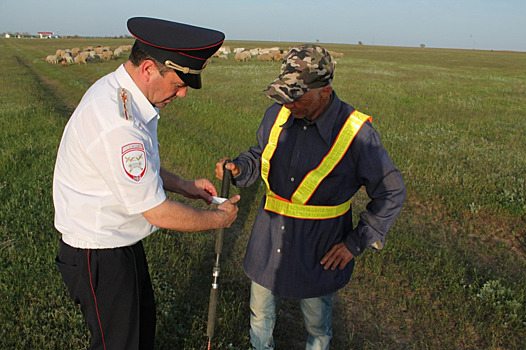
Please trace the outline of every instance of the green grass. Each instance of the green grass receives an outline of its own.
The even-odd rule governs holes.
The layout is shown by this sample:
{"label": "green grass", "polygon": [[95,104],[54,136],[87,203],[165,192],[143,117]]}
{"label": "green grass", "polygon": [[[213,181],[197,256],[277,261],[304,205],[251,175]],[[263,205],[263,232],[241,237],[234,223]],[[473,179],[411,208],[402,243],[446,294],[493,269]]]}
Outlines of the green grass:
{"label": "green grass", "polygon": [[[352,281],[336,295],[333,349],[523,349],[526,345],[525,263],[526,251],[526,99],[526,57],[525,53],[362,46],[327,44],[326,48],[346,54],[338,60],[334,87],[340,97],[372,118],[392,158],[404,176],[408,191],[405,207],[389,236],[386,248],[379,252],[367,252],[358,257]],[[130,39],[0,40],[0,325],[0,349],[85,349],[90,339],[80,311],[70,300],[54,262],[60,236],[53,227],[52,176],[56,152],[65,123],[87,88],[98,78],[113,70],[126,59],[65,67],[46,63],[43,58],[61,48],[130,44]],[[161,112],[159,135],[164,166],[187,178],[207,177],[220,187],[212,172],[219,157],[234,157],[256,142],[255,133],[269,100],[260,91],[278,75],[280,62],[237,62],[231,57],[227,60],[214,60],[203,74],[204,89],[188,91],[187,98],[175,101]],[[183,233],[161,230],[145,240],[157,305],[158,319],[156,345],[158,349],[204,349],[206,344],[208,302],[214,256],[214,232]],[[214,344],[214,349],[247,349],[249,283],[241,267],[245,247],[264,187],[260,184],[248,189],[230,189],[242,196],[238,220],[226,232]],[[284,302],[275,332],[278,349],[301,349],[305,337],[298,308],[295,302]],[[354,214],[356,218],[367,202],[362,190],[355,197]],[[230,47],[270,47],[277,43],[229,42]],[[204,208],[205,204],[171,194],[171,198]],[[286,49],[290,43],[278,43]]]}

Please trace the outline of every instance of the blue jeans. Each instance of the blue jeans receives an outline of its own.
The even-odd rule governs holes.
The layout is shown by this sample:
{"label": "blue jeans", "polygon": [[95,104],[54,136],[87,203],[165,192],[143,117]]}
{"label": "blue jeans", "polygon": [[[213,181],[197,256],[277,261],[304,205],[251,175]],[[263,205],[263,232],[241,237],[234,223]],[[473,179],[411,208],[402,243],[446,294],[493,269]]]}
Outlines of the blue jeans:
{"label": "blue jeans", "polygon": [[[274,349],[274,345],[273,332],[276,321],[277,312],[282,298],[273,295],[271,291],[252,281],[251,290],[250,307],[251,311],[250,320],[251,327],[250,332],[251,343],[252,349],[258,350],[269,349]],[[329,349],[329,343],[332,337],[332,327],[331,323],[333,304],[333,295],[298,300],[302,311],[304,324],[307,334],[306,350],[325,350]]]}

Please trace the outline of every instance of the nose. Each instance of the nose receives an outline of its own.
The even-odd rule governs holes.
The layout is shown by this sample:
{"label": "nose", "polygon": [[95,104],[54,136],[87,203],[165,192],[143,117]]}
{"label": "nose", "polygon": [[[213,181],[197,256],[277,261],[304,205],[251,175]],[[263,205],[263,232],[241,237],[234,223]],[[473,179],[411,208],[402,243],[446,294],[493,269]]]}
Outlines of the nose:
{"label": "nose", "polygon": [[187,87],[185,86],[180,88],[179,88],[176,94],[176,96],[180,98],[184,98],[186,95],[187,91]]}

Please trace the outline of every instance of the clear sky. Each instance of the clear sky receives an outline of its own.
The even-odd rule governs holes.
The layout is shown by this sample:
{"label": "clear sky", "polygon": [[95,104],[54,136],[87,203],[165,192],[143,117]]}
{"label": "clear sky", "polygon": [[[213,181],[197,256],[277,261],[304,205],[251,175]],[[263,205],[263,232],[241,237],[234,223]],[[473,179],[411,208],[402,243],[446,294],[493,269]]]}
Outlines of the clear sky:
{"label": "clear sky", "polygon": [[127,35],[126,19],[136,16],[156,17],[224,31],[227,40],[241,40],[336,43],[356,44],[360,41],[366,45],[399,46],[417,47],[424,43],[426,47],[443,48],[526,51],[526,0],[288,0],[132,0],[0,0],[0,32],[15,32],[35,34],[39,31],[51,31],[59,35],[100,36],[112,36]]}

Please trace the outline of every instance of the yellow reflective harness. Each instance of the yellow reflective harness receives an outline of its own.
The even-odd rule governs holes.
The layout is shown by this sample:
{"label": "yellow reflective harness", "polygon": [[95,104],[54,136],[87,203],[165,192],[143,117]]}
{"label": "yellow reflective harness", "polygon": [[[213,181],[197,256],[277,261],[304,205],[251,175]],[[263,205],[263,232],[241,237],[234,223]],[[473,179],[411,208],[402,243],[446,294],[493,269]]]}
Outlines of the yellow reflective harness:
{"label": "yellow reflective harness", "polygon": [[269,140],[262,154],[261,163],[261,176],[266,185],[267,189],[266,200],[264,209],[286,216],[304,219],[325,219],[337,217],[343,215],[350,209],[351,203],[351,199],[341,204],[334,206],[324,206],[306,205],[306,204],[325,177],[329,175],[346,153],[356,135],[362,126],[367,120],[372,121],[371,117],[355,110],[349,116],[330,150],[318,166],[306,175],[292,196],[290,201],[275,194],[270,188],[268,178],[270,167],[270,161],[277,147],[278,140],[282,130],[282,125],[287,121],[291,111],[283,106],[280,111],[272,128],[269,136]]}

